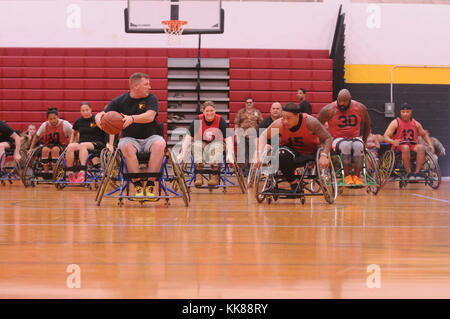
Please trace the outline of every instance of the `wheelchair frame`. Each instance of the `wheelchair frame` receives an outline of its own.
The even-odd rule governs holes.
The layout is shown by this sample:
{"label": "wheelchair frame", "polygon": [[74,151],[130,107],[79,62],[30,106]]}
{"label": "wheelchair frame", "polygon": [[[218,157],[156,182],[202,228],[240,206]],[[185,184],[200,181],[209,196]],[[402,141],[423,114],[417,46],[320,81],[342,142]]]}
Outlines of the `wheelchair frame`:
{"label": "wheelchair frame", "polygon": [[378,165],[376,159],[372,153],[364,146],[364,156],[363,161],[362,172],[364,176],[364,184],[359,185],[351,184],[345,184],[345,180],[344,167],[341,157],[339,153],[335,153],[331,154],[331,158],[335,165],[336,170],[335,174],[338,181],[338,188],[339,194],[342,194],[344,187],[356,188],[360,188],[367,187],[366,192],[375,195],[378,193],[381,188],[382,184],[381,183]]}
{"label": "wheelchair frame", "polygon": [[[380,159],[380,166],[384,173],[384,178],[383,182],[385,183],[389,180],[398,181],[400,189],[406,187],[408,183],[423,183],[433,189],[438,189],[442,179],[439,164],[428,150],[425,150],[425,159],[422,167],[421,172],[425,172],[425,177],[421,180],[409,181],[403,163],[401,156],[401,152],[396,153],[393,149],[384,152]],[[416,159],[411,157],[411,171],[415,171]],[[430,172],[434,172],[434,176],[431,176]]]}
{"label": "wheelchair frame", "polygon": [[[96,190],[97,189],[102,178],[106,159],[105,153],[107,153],[109,149],[105,148],[99,152],[95,150],[89,150],[87,159],[84,166],[86,167],[85,172],[85,181],[80,183],[72,183],[68,181],[68,177],[66,173],[66,157],[65,159],[66,150],[64,150],[58,159],[56,164],[56,168],[53,174],[53,182],[56,188],[61,190],[68,186],[79,186],[88,188],[92,191],[92,184]],[[79,151],[74,151],[74,163],[73,167],[81,167],[79,156]],[[95,168],[90,165],[92,159],[98,157],[100,164],[100,169]]]}
{"label": "wheelchair frame", "polygon": [[[178,164],[174,161],[174,156],[172,150],[166,150],[159,173],[128,173],[126,161],[118,147],[109,158],[101,183],[96,196],[97,205],[100,206],[103,197],[117,198],[120,208],[124,205],[123,200],[126,199],[130,201],[139,201],[141,205],[145,202],[150,201],[154,202],[162,199],[166,200],[168,206],[170,198],[175,198],[182,197],[186,208],[189,204],[190,198],[190,194],[187,188],[186,183],[181,173],[181,169]],[[130,185],[132,178],[148,178],[155,177],[158,184],[158,196],[148,196],[138,197],[129,195]],[[174,176],[169,176],[167,166],[170,162]],[[114,188],[105,194],[107,187]],[[172,188],[168,187],[167,183],[172,183]],[[119,195],[113,195],[117,193]]]}
{"label": "wheelchair frame", "polygon": [[[297,189],[293,192],[289,190],[279,188],[279,184],[286,181],[281,172],[265,174],[260,167],[255,173],[255,196],[258,203],[262,203],[265,199],[269,204],[273,201],[276,201],[280,198],[295,199],[299,198],[301,203],[305,205],[306,196],[324,196],[325,200],[331,205],[337,197],[337,185],[335,171],[333,166],[333,162],[329,158],[329,165],[327,169],[317,169],[319,166],[319,159],[322,149],[319,149],[316,153],[313,160],[309,160],[303,167],[303,171],[298,176],[300,177]],[[267,162],[268,153],[267,149],[263,154],[261,163]],[[315,186],[319,186],[316,191]]]}
{"label": "wheelchair frame", "polygon": [[20,176],[21,170],[20,164],[13,160],[15,166],[11,167],[7,167],[6,164],[7,163],[6,158],[14,155],[14,151],[11,148],[5,149],[4,153],[0,156],[0,164],[5,159],[4,166],[0,171],[0,181],[3,186],[5,186],[8,181],[10,185],[14,182],[12,181],[20,180]]}
{"label": "wheelchair frame", "polygon": [[[41,161],[42,155],[42,149],[46,145],[40,145],[35,147],[27,158],[26,162],[22,170],[21,177],[22,182],[26,188],[30,186],[34,187],[38,184],[53,184],[53,173],[47,173],[43,172],[43,165]],[[62,153],[65,149],[61,149]],[[42,180],[39,179],[41,176]],[[51,165],[51,162],[48,163]]]}
{"label": "wheelchair frame", "polygon": [[[187,180],[187,187],[190,188],[192,183],[195,179],[195,174],[200,174],[208,181],[211,177],[204,176],[217,173],[219,177],[219,184],[215,186],[194,186],[195,188],[204,189],[208,189],[211,193],[213,189],[223,188],[223,192],[226,192],[228,187],[227,182],[231,186],[238,186],[232,181],[227,177],[232,176],[234,171],[241,191],[244,195],[247,191],[247,190],[240,167],[236,164],[233,164],[233,171],[232,173],[230,166],[231,163],[227,163],[226,159],[224,154],[222,158],[222,162],[218,164],[218,170],[206,169],[197,170],[196,165],[194,162],[193,156],[191,153],[191,163],[184,163],[183,168],[183,173],[189,176]],[[236,163],[236,158],[234,155],[234,163]]]}

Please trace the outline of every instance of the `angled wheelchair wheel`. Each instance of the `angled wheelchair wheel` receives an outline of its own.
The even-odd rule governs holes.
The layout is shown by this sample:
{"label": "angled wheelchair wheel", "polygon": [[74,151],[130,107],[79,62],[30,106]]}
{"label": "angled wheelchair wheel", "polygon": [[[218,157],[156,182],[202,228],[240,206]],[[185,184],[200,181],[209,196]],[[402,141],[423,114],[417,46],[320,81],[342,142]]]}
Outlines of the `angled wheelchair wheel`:
{"label": "angled wheelchair wheel", "polygon": [[[179,188],[182,186],[178,185],[177,177],[179,176],[183,182],[183,189],[186,193],[189,203],[191,200],[191,196],[190,189],[187,185],[187,183],[184,176],[186,171],[185,172],[184,168],[187,163],[182,164],[182,166],[175,161],[176,157],[172,149],[171,148],[168,152],[172,159],[174,164],[173,163],[172,170],[174,171],[175,181],[174,179],[175,186],[179,186]],[[175,172],[176,169],[176,174]]]}
{"label": "angled wheelchair wheel", "polygon": [[252,188],[255,181],[255,173],[256,169],[254,168],[254,164],[252,163],[250,167],[250,168],[247,179],[247,188]]}
{"label": "angled wheelchair wheel", "polygon": [[384,152],[380,159],[379,169],[380,181],[380,186],[382,187],[389,179],[393,171],[395,163],[395,154],[393,150],[389,150],[385,152]]}
{"label": "angled wheelchair wheel", "polygon": [[95,201],[97,202],[97,206],[100,206],[103,196],[108,186],[115,186],[113,179],[118,178],[118,174],[120,159],[119,151],[121,151],[117,148],[109,158],[106,168],[104,172],[103,177],[97,192]]}
{"label": "angled wheelchair wheel", "polygon": [[428,151],[426,151],[424,164],[422,168],[422,170],[425,174],[425,184],[431,188],[434,189],[438,189],[441,183],[441,175],[440,168],[432,153]]}
{"label": "angled wheelchair wheel", "polygon": [[107,166],[110,154],[109,150],[107,148],[103,148],[100,153],[100,164],[102,172],[104,172],[106,170],[106,166]]}
{"label": "angled wheelchair wheel", "polygon": [[65,149],[59,157],[56,163],[54,173],[53,171],[53,176],[52,180],[54,184],[57,189],[63,189],[65,186],[65,184],[57,183],[58,182],[64,182],[65,173],[64,160],[65,154],[66,152]]}
{"label": "angled wheelchair wheel", "polygon": [[185,181],[182,173],[181,168],[177,162],[176,163],[176,158],[172,150],[170,149],[169,148],[168,153],[169,160],[173,170],[175,180],[178,185],[179,190],[181,194],[186,207],[190,206],[189,205],[190,197],[188,194],[189,191]]}
{"label": "angled wheelchair wheel", "polygon": [[338,190],[336,176],[334,167],[333,162],[330,157],[328,168],[321,169],[319,165],[319,161],[321,150],[320,148],[316,154],[316,160],[315,160],[317,172],[318,172],[319,181],[325,200],[330,204],[334,203],[334,202],[337,197]]}
{"label": "angled wheelchair wheel", "polygon": [[367,187],[367,193],[372,193],[370,194],[376,195],[380,189],[381,187],[381,181],[378,168],[378,165],[374,156],[371,152],[364,149],[365,157],[365,171],[367,183],[372,184]]}
{"label": "angled wheelchair wheel", "polygon": [[257,169],[255,173],[255,181],[254,186],[255,196],[258,203],[262,203],[267,197],[269,204],[272,200],[271,196],[264,195],[263,193],[268,190],[274,187],[274,180],[272,176],[262,173],[261,169]]}
{"label": "angled wheelchair wheel", "polygon": [[232,163],[233,165],[233,169],[236,175],[241,191],[244,195],[247,191],[247,188],[245,184],[243,175],[240,167],[237,163],[236,156],[234,155],[233,157],[234,163]]}
{"label": "angled wheelchair wheel", "polygon": [[39,161],[40,157],[39,154],[40,150],[41,152],[42,146],[39,146],[32,150],[32,151],[26,160],[21,175],[21,180],[25,187],[35,186],[35,172],[39,170],[42,170],[42,165]]}

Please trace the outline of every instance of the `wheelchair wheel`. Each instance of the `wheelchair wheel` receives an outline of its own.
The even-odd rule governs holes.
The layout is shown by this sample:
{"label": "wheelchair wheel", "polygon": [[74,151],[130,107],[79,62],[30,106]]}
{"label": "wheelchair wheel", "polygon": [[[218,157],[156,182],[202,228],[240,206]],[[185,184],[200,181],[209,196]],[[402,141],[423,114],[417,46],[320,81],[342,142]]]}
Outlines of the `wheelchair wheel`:
{"label": "wheelchair wheel", "polygon": [[181,169],[177,162],[176,163],[176,158],[171,149],[168,150],[168,155],[170,163],[172,167],[175,179],[178,184],[179,189],[186,207],[190,206],[189,205],[190,195],[188,198],[188,192],[189,192],[182,174]]}
{"label": "wheelchair wheel", "polygon": [[248,174],[247,183],[247,187],[249,188],[253,187],[253,185],[255,181],[255,170],[253,162],[250,167],[250,169]]}
{"label": "wheelchair wheel", "polygon": [[255,173],[255,194],[256,200],[258,203],[262,203],[266,197],[266,195],[262,195],[263,192],[267,190],[270,186],[270,180],[269,182],[270,177],[265,175],[261,171],[261,169],[257,169]]}
{"label": "wheelchair wheel", "polygon": [[380,159],[379,169],[380,181],[380,186],[382,187],[389,179],[391,175],[394,168],[395,162],[395,154],[393,150],[389,150],[385,152],[384,152]]}
{"label": "wheelchair wheel", "polygon": [[113,186],[113,188],[115,184],[112,178],[116,178],[118,176],[119,164],[119,149],[117,148],[110,157],[105,169],[102,180],[98,189],[95,200],[97,202],[97,206],[100,206],[103,196],[108,186]]}
{"label": "wheelchair wheel", "polygon": [[64,161],[65,153],[65,149],[59,157],[56,163],[54,173],[53,171],[53,176],[52,180],[55,185],[56,189],[62,189],[66,186],[65,185],[61,183],[57,183],[57,181],[62,182],[64,182],[65,172]]}
{"label": "wheelchair wheel", "polygon": [[[187,163],[182,164],[182,166],[178,164],[178,163],[174,161],[174,166],[172,166],[172,170],[175,171],[176,169],[177,173],[174,172],[175,180],[173,181],[174,183],[174,187],[179,186],[176,176],[180,176],[183,182],[184,186],[183,188],[186,193],[189,202],[191,201],[191,197],[190,188],[188,187],[184,176],[186,172],[184,169],[186,167]],[[172,155],[172,159],[176,159],[176,157],[172,150],[169,150],[170,154],[171,157]],[[176,188],[175,191],[177,191]]]}
{"label": "wheelchair wheel", "polygon": [[104,172],[108,163],[109,158],[110,154],[108,149],[107,148],[103,148],[100,153],[100,163],[102,172]]}
{"label": "wheelchair wheel", "polygon": [[325,169],[320,169],[319,162],[320,154],[323,149],[319,149],[316,153],[316,158],[315,162],[318,174],[320,185],[322,189],[325,200],[330,204],[334,203],[335,199],[337,198],[337,194],[338,190],[335,172],[333,162],[330,158],[328,167]]}
{"label": "wheelchair wheel", "polygon": [[376,160],[372,152],[368,151],[364,148],[365,158],[365,171],[367,182],[367,183],[371,183],[374,185],[369,185],[367,188],[367,193],[372,193],[370,194],[376,195],[380,189],[381,187],[380,177]]}
{"label": "wheelchair wheel", "polygon": [[241,191],[244,195],[247,191],[247,189],[244,180],[242,172],[237,162],[235,154],[233,158],[234,159],[233,168],[237,178]]}
{"label": "wheelchair wheel", "polygon": [[36,148],[32,150],[32,151],[26,160],[25,163],[24,167],[21,174],[21,180],[25,187],[35,186],[35,172],[38,170],[42,170],[42,165],[39,161],[40,158],[39,153],[42,147],[40,146]]}
{"label": "wheelchair wheel", "polygon": [[426,173],[425,180],[425,184],[431,188],[434,189],[438,189],[441,183],[441,175],[440,168],[432,153],[428,151],[426,151],[424,164],[422,168],[422,171]]}

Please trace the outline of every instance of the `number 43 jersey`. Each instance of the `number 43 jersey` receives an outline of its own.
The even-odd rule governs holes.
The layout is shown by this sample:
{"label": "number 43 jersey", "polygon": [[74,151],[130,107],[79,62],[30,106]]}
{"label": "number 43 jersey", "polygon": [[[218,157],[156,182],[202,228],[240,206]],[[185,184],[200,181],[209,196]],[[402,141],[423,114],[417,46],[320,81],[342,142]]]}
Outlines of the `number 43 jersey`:
{"label": "number 43 jersey", "polygon": [[[409,121],[404,121],[400,118],[397,118],[397,120],[398,126],[393,135],[393,140],[407,141],[409,146],[416,145],[418,142],[418,132],[415,120],[411,118],[411,120]],[[393,149],[395,148],[393,145]]]}
{"label": "number 43 jersey", "polygon": [[300,113],[299,122],[295,127],[289,129],[283,125],[281,132],[281,146],[287,146],[297,151],[302,154],[306,155],[310,154],[314,154],[318,148],[320,144],[318,137],[309,131],[307,127],[306,121],[309,116],[305,113]]}
{"label": "number 43 jersey", "polygon": [[328,121],[328,130],[330,134],[333,138],[345,138],[352,139],[356,137],[360,136],[361,120],[357,101],[352,100],[350,106],[347,110],[343,112],[339,109],[336,101],[333,102],[336,112],[333,118]]}

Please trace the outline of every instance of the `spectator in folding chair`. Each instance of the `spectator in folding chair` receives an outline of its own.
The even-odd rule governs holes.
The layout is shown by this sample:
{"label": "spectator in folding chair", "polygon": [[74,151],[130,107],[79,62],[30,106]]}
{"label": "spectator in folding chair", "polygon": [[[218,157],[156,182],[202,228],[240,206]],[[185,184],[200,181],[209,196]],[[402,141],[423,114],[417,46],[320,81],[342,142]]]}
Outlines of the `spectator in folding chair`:
{"label": "spectator in folding chair", "polygon": [[[75,172],[73,168],[75,153],[77,150],[79,153],[79,158],[81,165],[85,164],[88,157],[89,151],[95,151],[99,152],[107,146],[111,153],[113,152],[114,135],[109,135],[109,143],[105,145],[107,134],[97,127],[95,121],[95,117],[92,113],[92,108],[89,102],[82,102],[80,105],[80,109],[81,117],[76,120],[73,126],[73,131],[70,140],[70,144],[66,147],[65,159],[69,181],[72,183],[80,183],[84,182],[85,176],[85,171],[81,170],[79,172]],[[96,156],[93,160],[93,165],[99,165],[99,160]],[[86,170],[86,166],[81,168]]]}
{"label": "spectator in folding chair", "polygon": [[[192,149],[192,153],[194,158],[194,162],[198,170],[203,170],[205,159],[208,159],[212,170],[218,170],[218,164],[222,161],[224,142],[225,139],[227,154],[227,161],[234,164],[233,149],[233,136],[226,137],[227,124],[223,117],[217,114],[215,105],[213,101],[205,101],[202,106],[202,113],[190,125],[188,134],[184,138],[181,151],[177,158],[180,163],[184,160],[187,150],[193,138]],[[219,178],[218,174],[213,174],[208,182],[208,186],[213,187],[219,184]],[[203,178],[201,174],[196,174],[194,186],[199,187],[203,185]],[[205,158],[202,157],[204,153]]]}
{"label": "spectator in folding chair", "polygon": [[[133,73],[129,79],[130,91],[123,94],[113,99],[107,106],[103,112],[99,112],[95,117],[96,125],[101,128],[101,118],[105,112],[114,111],[124,114],[122,135],[117,146],[121,150],[126,162],[129,173],[139,173],[139,168],[138,153],[150,152],[150,156],[147,169],[149,173],[159,173],[165,152],[166,143],[163,137],[159,135],[160,129],[157,119],[159,108],[158,100],[156,96],[150,92],[150,75],[143,73]],[[156,177],[151,177],[146,181],[142,181],[138,178],[132,179],[135,189],[135,197],[154,196],[153,189],[155,186]]]}
{"label": "spectator in folding chair", "polygon": [[2,160],[0,164],[0,171],[3,171],[3,167],[5,159],[4,152],[5,154],[5,150],[14,148],[14,159],[18,164],[21,160],[20,149],[20,136],[5,122],[0,120],[0,158]]}
{"label": "spectator in folding chair", "polygon": [[67,145],[72,132],[72,126],[68,121],[60,119],[57,108],[51,107],[46,111],[47,120],[39,128],[31,143],[30,149],[28,150],[28,154],[30,154],[36,145],[39,139],[42,138],[42,144],[44,145],[42,149],[41,159],[45,173],[49,173],[49,163],[51,162],[53,172],[57,161],[61,152]]}

